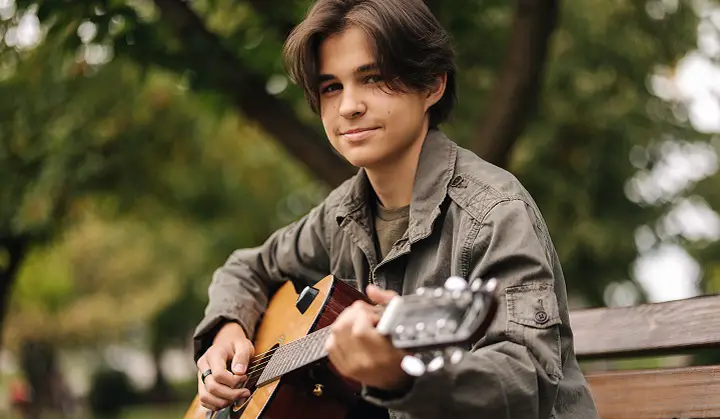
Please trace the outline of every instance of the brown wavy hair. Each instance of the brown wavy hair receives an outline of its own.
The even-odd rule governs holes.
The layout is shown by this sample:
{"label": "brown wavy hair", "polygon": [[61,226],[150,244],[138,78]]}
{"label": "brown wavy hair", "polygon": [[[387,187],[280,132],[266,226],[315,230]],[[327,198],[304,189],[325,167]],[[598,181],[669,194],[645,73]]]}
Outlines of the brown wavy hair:
{"label": "brown wavy hair", "polygon": [[375,62],[389,89],[400,92],[428,90],[434,88],[438,75],[447,74],[446,88],[443,97],[429,109],[429,125],[433,128],[446,121],[454,108],[456,100],[454,51],[448,34],[422,0],[318,0],[311,7],[302,22],[295,27],[286,40],[283,51],[285,67],[292,81],[301,87],[310,106],[314,112],[319,113],[318,49],[323,40],[352,26],[358,27],[368,35],[373,45]]}

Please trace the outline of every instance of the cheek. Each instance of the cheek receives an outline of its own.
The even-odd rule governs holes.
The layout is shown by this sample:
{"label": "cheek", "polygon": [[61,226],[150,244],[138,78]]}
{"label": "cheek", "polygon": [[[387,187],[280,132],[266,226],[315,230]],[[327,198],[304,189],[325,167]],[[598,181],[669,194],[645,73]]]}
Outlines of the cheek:
{"label": "cheek", "polygon": [[416,96],[408,94],[404,96],[395,98],[392,103],[388,103],[385,110],[388,117],[400,119],[401,117],[405,122],[408,118],[415,119],[424,114],[424,109],[423,104]]}
{"label": "cheek", "polygon": [[416,125],[419,121],[424,113],[422,108],[418,108],[417,103],[410,101],[400,101],[391,107],[385,108],[385,119],[398,129],[404,131],[408,128]]}
{"label": "cheek", "polygon": [[333,115],[332,109],[327,106],[322,106],[320,111],[320,115],[321,121],[326,132],[330,136],[334,131],[333,126],[334,128],[335,119]]}

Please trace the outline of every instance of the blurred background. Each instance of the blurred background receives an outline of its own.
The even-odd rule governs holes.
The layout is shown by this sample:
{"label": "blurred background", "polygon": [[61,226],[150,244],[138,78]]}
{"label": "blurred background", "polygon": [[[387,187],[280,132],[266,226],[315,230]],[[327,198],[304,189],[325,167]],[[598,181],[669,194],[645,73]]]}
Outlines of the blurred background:
{"label": "blurred background", "polygon": [[[328,146],[318,119],[308,109],[298,88],[288,81],[280,63],[283,38],[303,16],[309,0],[0,0],[0,305],[2,336],[0,344],[0,417],[19,417],[24,405],[46,411],[21,417],[181,417],[197,389],[189,335],[202,315],[211,274],[235,248],[259,245],[273,230],[298,218],[353,172]],[[563,264],[573,307],[627,306],[649,301],[664,301],[720,292],[720,178],[717,173],[720,140],[720,3],[712,0],[543,0],[426,0],[454,38],[459,64],[459,108],[444,131],[461,145],[514,173],[527,187],[542,209]]]}

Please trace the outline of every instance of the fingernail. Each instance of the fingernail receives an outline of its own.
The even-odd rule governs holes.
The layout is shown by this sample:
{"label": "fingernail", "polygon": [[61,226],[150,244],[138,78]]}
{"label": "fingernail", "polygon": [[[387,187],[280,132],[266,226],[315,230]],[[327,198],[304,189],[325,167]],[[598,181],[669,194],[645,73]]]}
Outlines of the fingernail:
{"label": "fingernail", "polygon": [[241,374],[245,373],[245,367],[243,364],[237,363],[233,365],[233,371],[237,373]]}
{"label": "fingernail", "polygon": [[246,398],[250,396],[250,390],[246,389],[243,389],[240,393],[240,397]]}

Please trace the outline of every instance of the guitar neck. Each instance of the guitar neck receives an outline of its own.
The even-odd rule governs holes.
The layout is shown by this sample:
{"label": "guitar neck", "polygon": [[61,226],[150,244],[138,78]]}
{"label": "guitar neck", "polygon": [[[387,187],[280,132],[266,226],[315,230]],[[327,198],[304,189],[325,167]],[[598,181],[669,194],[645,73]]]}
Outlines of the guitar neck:
{"label": "guitar neck", "polygon": [[[436,349],[460,345],[477,340],[485,333],[495,315],[498,303],[494,294],[497,287],[497,281],[492,279],[485,283],[480,280],[475,280],[471,286],[467,286],[461,278],[451,277],[446,284],[447,289],[439,288],[393,299],[388,306],[378,308],[385,312],[377,326],[378,330],[389,338],[394,346],[401,349],[427,351],[432,348]],[[256,385],[261,386],[297,369],[310,365],[326,357],[325,343],[331,331],[330,327],[325,327],[303,337],[260,355],[258,360],[251,365],[253,375],[261,374]],[[463,281],[462,288],[455,284],[458,280]]]}
{"label": "guitar neck", "polygon": [[325,342],[328,337],[330,332],[330,328],[323,328],[304,337],[279,347],[273,352],[261,357],[255,362],[256,366],[250,365],[250,368],[257,368],[262,369],[262,373],[258,379],[257,386],[261,386],[278,378],[285,374],[316,362],[326,357]]}

